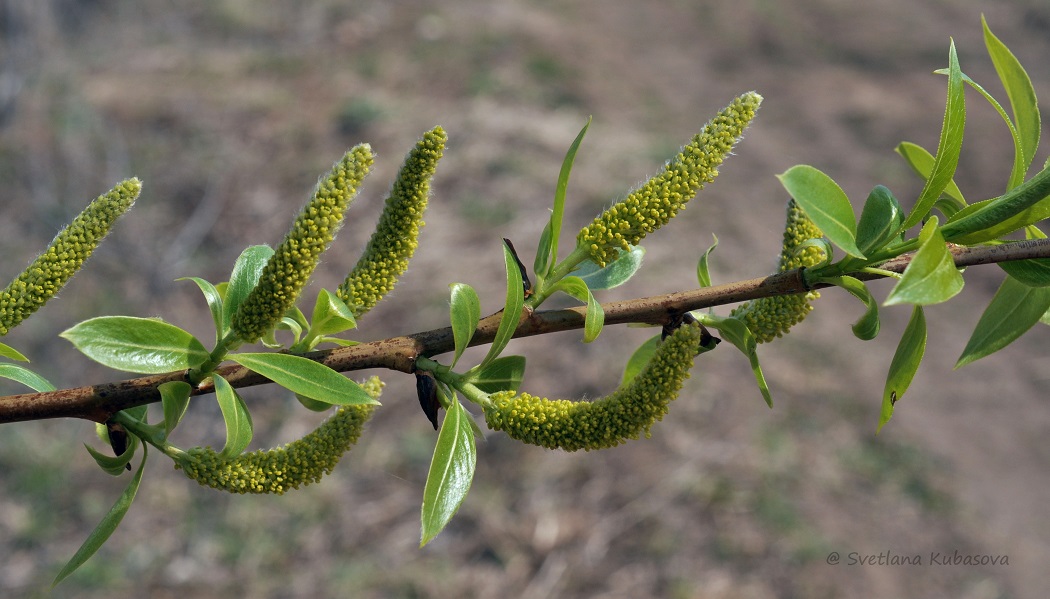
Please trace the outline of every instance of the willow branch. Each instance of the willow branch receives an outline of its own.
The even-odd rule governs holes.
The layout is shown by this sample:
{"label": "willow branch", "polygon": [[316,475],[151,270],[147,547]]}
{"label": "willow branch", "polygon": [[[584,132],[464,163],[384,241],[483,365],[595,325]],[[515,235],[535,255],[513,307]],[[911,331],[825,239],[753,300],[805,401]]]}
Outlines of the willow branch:
{"label": "willow branch", "polygon": [[[0,397],[0,423],[57,418],[78,418],[104,423],[120,410],[160,401],[158,386],[169,381],[188,381],[184,371],[54,391]],[[671,323],[684,312],[772,296],[809,292],[799,269],[773,275],[705,288],[603,304],[606,325],[633,323],[660,325]],[[438,329],[335,349],[310,352],[306,356],[340,372],[376,368],[384,368],[407,373],[414,372],[417,358],[445,353],[455,349],[451,327]],[[1050,258],[1050,240],[1028,240],[993,246],[950,247],[956,267],[962,267],[1036,258]],[[514,337],[518,338],[583,328],[587,308],[577,307],[559,310],[524,312]],[[226,365],[215,370],[236,389],[270,383],[269,379],[238,365]],[[495,314],[481,320],[471,341],[472,346],[492,343],[501,315]],[[902,273],[914,256],[909,253],[879,265],[880,270]],[[209,379],[193,388],[192,395],[212,394],[214,389]],[[881,274],[864,272],[851,274],[862,281],[883,278]]]}

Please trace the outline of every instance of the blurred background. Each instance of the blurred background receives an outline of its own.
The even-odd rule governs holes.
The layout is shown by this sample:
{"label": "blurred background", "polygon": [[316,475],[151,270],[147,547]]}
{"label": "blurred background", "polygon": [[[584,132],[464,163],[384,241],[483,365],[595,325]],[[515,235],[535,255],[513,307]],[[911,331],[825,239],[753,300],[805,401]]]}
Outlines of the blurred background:
{"label": "blurred background", "polygon": [[[754,88],[766,98],[758,117],[717,180],[671,225],[647,242],[646,266],[630,284],[600,295],[606,301],[694,288],[696,259],[718,234],[712,272],[718,283],[764,275],[774,267],[786,198],[774,175],[797,163],[811,163],[837,179],[858,206],[874,184],[886,184],[910,207],[922,184],[892,150],[903,139],[935,149],[944,107],[945,80],[931,71],[946,66],[950,35],[957,45],[963,70],[1005,101],[982,41],[980,14],[1026,66],[1041,98],[1050,98],[1050,8],[1044,0],[879,0],[862,4],[828,0],[627,3],[528,1],[388,2],[5,0],[0,3],[0,232],[3,280],[9,280],[90,200],[131,175],[145,183],[140,201],[61,296],[5,338],[60,388],[126,378],[88,362],[55,335],[80,320],[105,313],[163,317],[207,340],[213,336],[205,302],[184,275],[221,281],[247,244],[277,243],[320,175],[352,145],[368,140],[380,157],[306,298],[339,283],[363,247],[402,156],[425,130],[441,123],[450,135],[438,173],[419,254],[391,298],[363,320],[355,337],[366,341],[446,325],[448,282],[466,282],[479,289],[485,314],[502,307],[501,236],[513,239],[527,264],[546,218],[562,156],[589,115],[594,119],[574,169],[565,224],[570,233],[652,173],[734,96]],[[754,386],[746,360],[725,345],[700,359],[687,388],[651,438],[599,453],[568,454],[519,445],[496,433],[479,445],[476,483],[459,513],[438,540],[419,550],[419,505],[436,434],[419,410],[411,377],[387,372],[384,404],[360,443],[325,482],[281,497],[234,497],[195,485],[159,456],[150,462],[135,506],[101,552],[53,593],[55,597],[591,597],[764,598],[865,596],[994,598],[1046,596],[1050,533],[1046,330],[1035,330],[1002,353],[952,372],[952,366],[1003,273],[986,267],[969,269],[966,288],[949,306],[929,309],[929,355],[891,423],[875,437],[882,384],[908,309],[886,309],[880,338],[861,343],[848,331],[862,307],[845,294],[827,290],[813,314],[788,337],[759,350],[777,404],[769,411]],[[80,444],[96,442],[90,423],[55,421],[3,425],[0,435],[0,591],[6,597],[40,595],[127,484],[100,472]],[[578,332],[514,341],[509,349],[530,360],[524,390],[554,397],[596,397],[611,391],[629,354],[652,331],[609,327],[593,345],[582,345]],[[1003,192],[1013,148],[1001,119],[975,94],[967,93],[970,112],[957,182],[971,201]],[[276,388],[247,390],[259,448],[289,442],[319,421]],[[176,439],[182,445],[222,444],[223,426],[213,399],[196,400]],[[929,553],[1008,555],[1009,566],[930,566]],[[849,553],[922,556],[923,566],[849,565]]]}

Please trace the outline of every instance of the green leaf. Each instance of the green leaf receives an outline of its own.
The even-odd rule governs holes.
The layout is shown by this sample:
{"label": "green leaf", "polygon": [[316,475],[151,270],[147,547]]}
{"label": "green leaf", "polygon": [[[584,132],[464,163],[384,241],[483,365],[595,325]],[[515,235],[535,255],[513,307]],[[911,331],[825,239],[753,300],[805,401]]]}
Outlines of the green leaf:
{"label": "green leaf", "polygon": [[305,408],[314,412],[323,412],[331,409],[332,405],[325,402],[318,401],[300,394],[294,394],[299,403]]}
{"label": "green leaf", "polygon": [[224,419],[226,431],[226,442],[220,454],[221,458],[232,458],[241,454],[251,441],[253,434],[253,426],[250,414],[242,399],[233,387],[224,378],[214,373],[211,377],[214,383],[215,395]]}
{"label": "green leaf", "polygon": [[625,366],[621,382],[621,387],[631,382],[644,368],[655,352],[661,340],[661,335],[655,335],[638,347],[632,354]]}
{"label": "green leaf", "polygon": [[965,120],[965,102],[963,81],[953,40],[950,44],[949,57],[948,89],[946,107],[934,165],[913,210],[905,221],[902,230],[912,227],[923,220],[952,179],[958,164],[962,143]]}
{"label": "green leaf", "polygon": [[309,326],[309,335],[314,338],[339,333],[356,328],[356,321],[350,308],[338,297],[330,293],[325,289],[321,289],[317,297]]}
{"label": "green leaf", "polygon": [[1008,189],[1020,183],[1032,162],[1039,144],[1041,127],[1038,103],[1033,85],[1027,73],[1015,56],[991,31],[982,14],[982,26],[987,50],[1008,96],[1014,117],[1018,150]]}
{"label": "green leaf", "polygon": [[824,233],[831,242],[852,256],[863,259],[864,255],[856,244],[856,225],[854,211],[846,194],[831,178],[816,168],[806,165],[797,165],[778,175],[778,179],[809,217]]}
{"label": "green leaf", "polygon": [[299,356],[280,353],[235,353],[227,357],[251,370],[260,374],[292,392],[320,401],[335,405],[362,405],[379,403],[365,392],[358,384],[321,363]]}
{"label": "green leaf", "polygon": [[84,446],[95,461],[105,472],[113,476],[119,476],[125,472],[140,442],[137,436],[133,435],[128,435],[128,443],[123,453],[119,456],[112,456],[104,454],[86,444]]}
{"label": "green leaf", "polygon": [[[919,145],[909,142],[902,142],[894,150],[905,159],[915,172],[925,180],[929,179],[934,169],[935,157]],[[950,179],[942,192],[946,194],[963,206],[967,204],[954,179]]]}
{"label": "green leaf", "polygon": [[888,188],[880,185],[873,188],[865,202],[858,225],[856,242],[859,249],[867,255],[882,248],[896,237],[904,222],[904,215],[898,202]]}
{"label": "green leaf", "polygon": [[223,301],[222,296],[214,285],[207,280],[197,277],[184,277],[175,280],[179,281],[189,280],[195,283],[204,295],[213,319],[216,332],[216,344],[220,341],[224,333],[223,328]]}
{"label": "green leaf", "polygon": [[441,426],[426,483],[421,513],[421,548],[440,533],[460,507],[470,488],[476,465],[476,451],[472,418],[455,397],[453,397]]}
{"label": "green leaf", "polygon": [[559,281],[553,288],[553,290],[565,292],[580,301],[586,303],[587,307],[584,329],[584,342],[589,343],[596,339],[604,325],[604,312],[602,306],[594,297],[584,280],[576,276],[568,276]]}
{"label": "green leaf", "polygon": [[16,360],[16,361],[29,362],[28,358],[12,347],[4,343],[0,343],[0,357]]}
{"label": "green leaf", "polygon": [[484,368],[478,369],[476,373],[470,374],[469,381],[484,392],[491,393],[507,390],[517,390],[522,382],[525,371],[526,360],[524,356],[513,355],[498,358],[494,360]]}
{"label": "green leaf", "polygon": [[623,284],[628,280],[640,269],[645,252],[644,248],[640,246],[632,246],[628,253],[620,249],[618,258],[603,268],[590,260],[584,261],[575,272],[576,276],[583,280],[590,290],[600,290],[611,289]]}
{"label": "green leaf", "polygon": [[[536,274],[545,278],[549,274],[549,270],[557,261],[567,187],[569,179],[576,155],[591,122],[591,116],[587,121],[571,145],[564,158],[560,171],[555,193],[553,208],[549,222],[550,242],[549,259],[545,260],[548,266],[544,270],[536,269]],[[543,251],[542,235],[539,253]],[[537,268],[540,264],[539,255],[537,257]]]}
{"label": "green leaf", "polygon": [[481,363],[482,367],[486,366],[502,352],[512,338],[521,319],[524,306],[524,293],[521,274],[516,257],[508,245],[504,242],[504,253],[507,276],[507,291],[505,303],[500,322],[495,336],[487,354]]}
{"label": "green leaf", "polygon": [[188,407],[192,388],[188,383],[181,381],[171,381],[157,386],[160,393],[164,417],[165,438],[172,433],[183,417]]}
{"label": "green leaf", "polygon": [[51,586],[52,589],[75,571],[96,553],[97,551],[113,533],[131,506],[141,482],[147,455],[144,447],[143,460],[122,494],[70,560],[65,565],[57,575]]}
{"label": "green leaf", "polygon": [[454,367],[463,352],[468,346],[477,328],[480,318],[480,301],[476,292],[470,285],[459,283],[453,283],[449,285],[451,294],[450,305],[450,320],[453,332],[455,352],[451,367]]}
{"label": "green leaf", "polygon": [[105,316],[91,319],[80,323],[60,334],[88,357],[108,367],[124,371],[147,374],[160,374],[197,367],[209,358],[209,353],[201,343],[187,331],[158,319],[118,316]]}
{"label": "green leaf", "polygon": [[1027,181],[996,198],[973,204],[955,214],[944,226],[942,232],[946,240],[963,245],[970,245],[992,240],[1050,217],[1050,168],[1044,168]]}
{"label": "green leaf", "polygon": [[744,322],[736,318],[728,317],[718,317],[711,315],[699,315],[698,319],[704,324],[718,330],[722,337],[733,345],[748,358],[758,388],[768,406],[772,409],[773,405],[772,396],[760,364],[757,352],[757,341]]}
{"label": "green leaf", "polygon": [[1015,340],[1037,323],[1050,307],[1050,287],[1029,287],[1008,276],[998,290],[979,320],[976,327],[955,366],[957,368],[998,351]]}
{"label": "green leaf", "polygon": [[937,217],[931,217],[922,230],[919,237],[920,246],[904,273],[886,299],[885,305],[907,303],[919,305],[926,305],[944,302],[957,294],[962,289],[964,282],[961,274],[956,267],[939,228]]}
{"label": "green leaf", "polygon": [[916,305],[892,359],[884,389],[880,418],[876,433],[888,422],[892,415],[895,404],[906,392],[915,375],[924,355],[927,338],[927,330],[923,307]]}
{"label": "green leaf", "polygon": [[[1050,259],[1031,259],[997,263],[999,267],[1003,269],[1009,276],[1030,287],[1039,287],[1050,286]],[[1026,230],[1026,239],[1043,239],[1047,237],[1038,227],[1030,226]]]}
{"label": "green leaf", "polygon": [[553,240],[551,230],[552,224],[550,218],[541,233],[534,260],[534,272],[537,277],[537,284],[544,280],[551,266],[551,252]]}
{"label": "green leaf", "polygon": [[697,277],[700,288],[712,286],[712,282],[709,270],[709,259],[710,255],[718,245],[718,240],[717,236],[713,235],[714,240],[712,244],[704,253],[698,261],[697,270]]}
{"label": "green leaf", "polygon": [[840,277],[831,277],[820,279],[820,282],[827,282],[840,287],[859,299],[865,304],[866,312],[859,320],[852,325],[853,335],[862,340],[870,340],[876,337],[880,329],[880,323],[877,303],[867,287],[863,282],[853,277],[842,276]]}
{"label": "green leaf", "polygon": [[238,258],[231,273],[229,282],[225,292],[223,306],[222,337],[228,332],[232,318],[240,305],[257,285],[266,264],[275,251],[266,245],[257,245],[246,248]]}
{"label": "green leaf", "polygon": [[26,368],[19,365],[9,364],[0,364],[0,377],[12,380],[22,384],[38,392],[47,392],[56,390],[55,386],[38,374]]}

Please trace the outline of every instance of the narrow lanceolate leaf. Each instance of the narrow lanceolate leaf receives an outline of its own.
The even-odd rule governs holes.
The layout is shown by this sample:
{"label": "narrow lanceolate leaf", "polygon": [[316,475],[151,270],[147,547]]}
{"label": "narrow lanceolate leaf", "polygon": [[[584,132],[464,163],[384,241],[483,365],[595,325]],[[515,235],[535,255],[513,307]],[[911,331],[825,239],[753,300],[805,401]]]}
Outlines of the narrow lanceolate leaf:
{"label": "narrow lanceolate leaf", "polygon": [[625,366],[621,381],[621,387],[630,383],[646,366],[655,352],[661,341],[661,335],[655,335],[642,344],[632,353]]}
{"label": "narrow lanceolate leaf", "polygon": [[1027,73],[1013,54],[991,31],[982,14],[982,25],[986,47],[1009,98],[1014,118],[1015,126],[1023,159],[1021,168],[1015,167],[1010,187],[1019,183],[1033,160],[1039,144],[1041,127],[1038,103],[1033,85]]}
{"label": "narrow lanceolate leaf", "polygon": [[594,290],[612,289],[626,282],[640,269],[645,253],[644,246],[631,246],[630,251],[620,251],[619,257],[603,268],[591,261],[586,261],[573,273],[584,281],[589,289]]}
{"label": "narrow lanceolate leaf", "polygon": [[[1027,260],[1010,261],[997,263],[999,267],[1003,269],[1008,275],[1025,285],[1032,287],[1041,287],[1050,286],[1050,259],[1031,259]],[[1048,237],[1038,227],[1030,226],[1026,230],[1026,239],[1044,239]]]}
{"label": "narrow lanceolate leaf", "polygon": [[864,315],[852,325],[853,335],[862,340],[870,340],[876,337],[880,329],[880,322],[878,312],[878,304],[865,284],[854,277],[842,276],[822,279],[821,282],[831,283],[844,289],[864,303],[866,310]]}
{"label": "narrow lanceolate leaf", "polygon": [[513,355],[511,356],[502,356],[494,360],[485,367],[480,369],[469,377],[470,382],[486,393],[492,393],[509,390],[517,390],[520,386],[524,376],[526,360],[524,356]]}
{"label": "narrow lanceolate leaf", "polygon": [[200,341],[183,329],[157,319],[122,316],[105,316],[91,319],[80,323],[60,334],[88,357],[108,367],[124,371],[146,374],[158,374],[194,368],[208,359],[209,353]]}
{"label": "narrow lanceolate leaf", "polygon": [[521,273],[518,267],[518,262],[512,251],[505,242],[504,247],[505,264],[507,275],[507,291],[505,303],[497,331],[489,350],[481,364],[482,368],[487,365],[500,354],[512,338],[521,319],[522,311],[524,307],[524,289],[522,283]]}
{"label": "narrow lanceolate leaf", "polygon": [[1037,323],[1050,307],[1050,287],[1029,287],[1008,276],[1004,281],[979,320],[977,325],[955,367],[955,369],[1000,350],[1015,340]]}
{"label": "narrow lanceolate leaf", "polygon": [[221,376],[213,375],[212,379],[215,387],[215,395],[224,419],[226,431],[226,442],[220,454],[222,458],[233,458],[241,454],[250,442],[253,436],[253,424],[248,409],[235,389]]}
{"label": "narrow lanceolate leaf", "polygon": [[52,589],[76,570],[95,554],[116,529],[131,506],[140,485],[146,459],[146,453],[144,448],[143,458],[139,467],[120,497],[84,542],[74,555],[58,574],[52,584]]}
{"label": "narrow lanceolate leaf", "polygon": [[903,224],[902,230],[912,227],[922,221],[952,179],[958,164],[962,143],[965,120],[965,102],[963,80],[953,40],[950,45],[949,58],[948,90],[946,108],[933,169],[920,194],[915,207]]}
{"label": "narrow lanceolate leaf", "polygon": [[961,291],[964,282],[961,274],[955,266],[953,259],[938,228],[938,219],[932,216],[920,234],[920,248],[885,301],[885,305],[905,303],[920,305],[928,305],[946,301]]}
{"label": "narrow lanceolate leaf", "polygon": [[0,343],[0,357],[6,358],[23,362],[29,362],[28,358],[27,358],[16,349],[4,343]]}
{"label": "narrow lanceolate leaf", "polygon": [[46,392],[56,390],[55,386],[38,374],[28,369],[18,365],[10,364],[0,364],[0,378],[6,378],[20,383],[38,392]]}
{"label": "narrow lanceolate leaf", "polygon": [[807,165],[798,165],[777,176],[788,192],[802,208],[806,214],[831,242],[852,256],[863,258],[865,256],[856,245],[856,218],[848,197],[838,184],[825,174],[817,169]]}
{"label": "narrow lanceolate leaf", "polygon": [[997,198],[973,204],[955,214],[944,226],[943,233],[945,239],[960,244],[969,245],[991,240],[1040,221],[1050,216],[1050,168],[1044,168],[1028,180]]}
{"label": "narrow lanceolate leaf", "polygon": [[697,270],[697,276],[700,287],[708,287],[712,285],[712,281],[709,270],[710,255],[718,245],[718,237],[713,235],[714,240],[698,261]]}
{"label": "narrow lanceolate leaf", "polygon": [[454,366],[468,345],[476,330],[480,319],[480,301],[475,291],[471,286],[460,283],[454,283],[449,285],[451,293],[450,304],[450,321],[453,332],[455,351],[452,367]]}
{"label": "narrow lanceolate leaf", "polygon": [[107,473],[113,476],[118,476],[123,474],[127,470],[131,470],[128,465],[133,457],[140,442],[138,438],[132,435],[123,453],[117,456],[107,455],[98,451],[85,443],[85,447],[89,453],[99,466]]}
{"label": "narrow lanceolate leaf", "polygon": [[309,359],[295,355],[279,353],[238,353],[229,355],[228,358],[255,372],[261,374],[279,385],[305,397],[335,405],[378,404],[361,386],[324,365]]}
{"label": "narrow lanceolate leaf", "polygon": [[158,390],[161,394],[164,422],[165,436],[169,435],[182,419],[188,407],[192,388],[188,383],[181,381],[170,381],[159,386]]}
{"label": "narrow lanceolate leaf", "polygon": [[425,488],[421,514],[421,546],[425,545],[440,533],[460,507],[470,488],[476,465],[476,451],[472,418],[458,400],[453,397],[440,430]]}
{"label": "narrow lanceolate leaf", "polygon": [[731,343],[748,358],[756,383],[768,407],[773,408],[773,399],[759,361],[757,350],[758,341],[743,321],[733,317],[723,318],[699,315],[701,323],[716,328],[725,340]]}
{"label": "narrow lanceolate leaf", "polygon": [[218,343],[225,333],[224,327],[223,302],[222,296],[214,285],[207,280],[197,277],[183,277],[175,280],[179,281],[188,280],[192,281],[197,285],[204,295],[213,319],[216,332],[216,342]]}
{"label": "narrow lanceolate leaf", "polygon": [[[935,165],[935,157],[924,148],[911,142],[902,142],[894,150],[905,159],[915,172],[925,180],[930,178]],[[957,185],[952,178],[942,192],[953,199],[961,206],[965,206],[967,202]]]}
{"label": "narrow lanceolate leaf", "polygon": [[231,319],[243,301],[257,285],[266,264],[273,255],[274,250],[267,245],[255,245],[247,248],[242,252],[236,261],[226,288],[222,306],[223,310],[222,320],[223,324],[222,332],[223,336],[228,332]]}
{"label": "narrow lanceolate leaf", "polygon": [[896,402],[903,397],[915,375],[923,357],[927,339],[927,330],[923,308],[917,304],[913,309],[911,318],[904,332],[891,362],[883,395],[879,424],[876,433],[888,422],[892,415]]}
{"label": "narrow lanceolate leaf", "polygon": [[555,192],[553,207],[549,222],[545,231],[548,237],[547,243],[542,239],[537,253],[534,272],[539,276],[546,278],[550,268],[557,262],[567,188],[572,168],[579,148],[591,122],[591,118],[589,116],[587,121],[571,145],[564,158],[560,171]]}
{"label": "narrow lanceolate leaf", "polygon": [[584,342],[588,343],[593,341],[600,333],[604,325],[604,312],[601,306],[594,297],[587,285],[579,276],[568,276],[557,283],[553,289],[564,292],[587,305],[584,330]]}

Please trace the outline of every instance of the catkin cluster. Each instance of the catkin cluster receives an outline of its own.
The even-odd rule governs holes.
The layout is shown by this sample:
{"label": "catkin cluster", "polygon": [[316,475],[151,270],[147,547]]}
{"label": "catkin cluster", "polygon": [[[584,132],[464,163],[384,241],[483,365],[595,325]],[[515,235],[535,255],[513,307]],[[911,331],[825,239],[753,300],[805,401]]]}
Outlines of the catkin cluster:
{"label": "catkin cluster", "polygon": [[607,209],[590,224],[582,229],[577,236],[577,247],[586,249],[592,261],[602,266],[616,259],[620,249],[629,250],[629,246],[636,245],[648,234],[668,223],[705,184],[714,180],[718,173],[718,168],[740,138],[744,130],[754,117],[762,98],[758,93],[750,92],[737,98],[704,127],[665,167],[663,171],[629,194],[626,198]]}
{"label": "catkin cluster", "polygon": [[360,259],[337,290],[337,294],[357,317],[372,309],[395,285],[399,277],[405,272],[417,246],[420,229],[424,224],[423,217],[429,199],[430,181],[443,154],[447,137],[444,129],[439,126],[426,133],[407,155],[394,183],[377,226]]}
{"label": "catkin cluster", "polygon": [[504,431],[511,437],[523,442],[549,448],[569,451],[602,449],[617,446],[629,439],[636,439],[643,433],[648,437],[652,425],[666,414],[670,402],[675,399],[690,370],[701,340],[702,329],[696,323],[682,325],[663,341],[642,371],[630,382],[612,394],[594,401],[551,400],[513,391],[498,392],[491,396],[491,407],[485,409],[485,419],[491,429]]}
{"label": "catkin cluster", "polygon": [[[763,343],[785,335],[791,327],[801,322],[812,309],[810,302],[820,296],[818,292],[812,291],[805,294],[791,295],[762,298],[745,302],[732,311],[730,315],[744,321],[758,342]],[[782,251],[780,256],[778,272],[814,265],[823,260],[823,253],[819,248],[810,246],[799,250],[800,245],[808,240],[822,237],[823,233],[809,218],[792,198],[788,204]]]}
{"label": "catkin cluster", "polygon": [[265,266],[258,283],[240,305],[231,320],[231,329],[244,343],[252,343],[260,339],[272,329],[288,309],[292,307],[319,262],[321,255],[334,238],[343,220],[345,212],[375,160],[369,144],[360,144],[349,151],[318,184],[312,198],[304,207],[283,240]]}
{"label": "catkin cluster", "polygon": [[141,191],[141,183],[136,177],[121,182],[107,193],[98,197],[65,228],[54,239],[42,255],[38,257],[0,293],[0,335],[4,335],[52,298],[79,269],[110,230],[115,221],[131,207]]}
{"label": "catkin cluster", "polygon": [[[340,407],[316,429],[302,438],[282,447],[245,453],[233,458],[223,458],[213,448],[192,448],[176,461],[175,467],[202,485],[234,493],[279,494],[316,482],[332,471],[342,456],[358,439],[365,424],[372,414],[375,405],[351,405]],[[383,383],[375,376],[361,385],[373,399],[379,399]]]}

